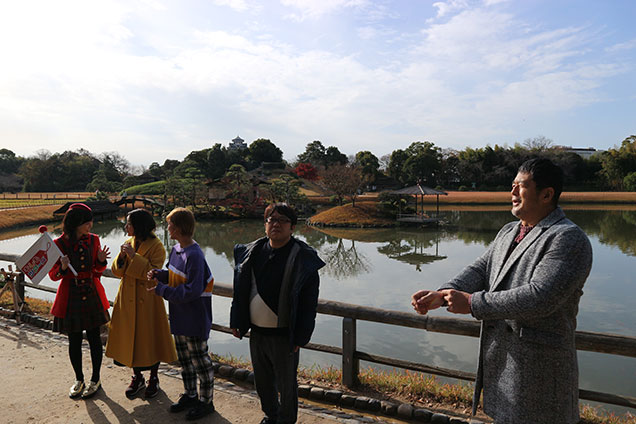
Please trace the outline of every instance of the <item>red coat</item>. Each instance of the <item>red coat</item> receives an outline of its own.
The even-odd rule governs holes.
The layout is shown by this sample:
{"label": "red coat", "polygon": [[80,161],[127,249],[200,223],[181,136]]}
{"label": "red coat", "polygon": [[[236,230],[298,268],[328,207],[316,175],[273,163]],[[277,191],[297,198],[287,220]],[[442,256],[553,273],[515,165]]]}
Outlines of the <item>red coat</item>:
{"label": "red coat", "polygon": [[[62,280],[59,285],[53,305],[51,310],[51,314],[59,318],[64,318],[67,312],[70,284],[73,278],[92,278],[94,284],[103,306],[106,311],[110,306],[103,287],[100,281],[100,277],[106,268],[107,262],[100,263],[97,258],[97,254],[100,249],[100,244],[99,237],[95,234],[89,233],[86,237],[91,250],[92,263],[88,265],[89,270],[75,270],[79,273],[77,277],[68,269],[66,271],[62,271],[59,259],[49,273],[49,277],[54,281]],[[63,254],[70,256],[70,252],[78,247],[79,241],[74,244],[63,234],[54,240],[55,244],[59,247]]]}

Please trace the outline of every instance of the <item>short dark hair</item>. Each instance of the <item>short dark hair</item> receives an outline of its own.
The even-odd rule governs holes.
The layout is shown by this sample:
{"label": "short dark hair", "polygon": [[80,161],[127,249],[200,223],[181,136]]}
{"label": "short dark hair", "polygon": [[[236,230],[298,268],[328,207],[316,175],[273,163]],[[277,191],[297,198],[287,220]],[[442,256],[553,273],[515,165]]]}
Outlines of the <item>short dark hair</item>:
{"label": "short dark hair", "polygon": [[264,212],[264,221],[275,212],[277,212],[281,215],[283,215],[290,219],[291,226],[295,226],[297,222],[297,214],[295,210],[290,206],[287,203],[281,202],[277,203],[274,203],[267,206]]}
{"label": "short dark hair", "polygon": [[185,208],[179,207],[174,209],[167,215],[166,219],[179,229],[182,235],[189,237],[192,237],[194,233],[195,223],[195,218],[193,212]]}
{"label": "short dark hair", "polygon": [[517,172],[530,174],[538,190],[550,187],[554,189],[553,203],[556,205],[563,190],[563,172],[561,168],[550,160],[545,158],[536,158],[525,161],[519,168]]}
{"label": "short dark hair", "polygon": [[76,207],[74,203],[66,212],[63,219],[63,231],[73,242],[77,241],[76,231],[78,227],[88,222],[93,220],[92,210],[83,204],[80,205],[84,207]]}
{"label": "short dark hair", "polygon": [[127,217],[133,229],[133,233],[136,239],[142,241],[156,237],[153,232],[156,228],[156,224],[153,217],[147,210],[139,208],[132,211],[127,214]]}

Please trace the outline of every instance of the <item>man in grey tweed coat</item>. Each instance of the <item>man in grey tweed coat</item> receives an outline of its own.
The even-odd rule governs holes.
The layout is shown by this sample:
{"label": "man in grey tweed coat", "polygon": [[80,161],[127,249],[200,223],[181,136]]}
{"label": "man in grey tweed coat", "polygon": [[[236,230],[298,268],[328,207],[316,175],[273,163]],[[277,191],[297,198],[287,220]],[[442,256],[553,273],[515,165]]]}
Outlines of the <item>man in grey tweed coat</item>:
{"label": "man in grey tweed coat", "polygon": [[562,170],[547,159],[533,159],[522,164],[512,185],[512,212],[520,221],[505,224],[484,254],[453,279],[435,291],[421,290],[412,295],[412,303],[417,313],[424,314],[431,310],[445,305],[451,313],[470,314],[482,321],[479,360],[473,407],[474,415],[483,387],[483,410],[499,424],[567,424],[579,422],[578,393],[578,364],[574,338],[579,300],[592,263],[592,249],[586,234],[567,218],[557,204],[562,188]]}

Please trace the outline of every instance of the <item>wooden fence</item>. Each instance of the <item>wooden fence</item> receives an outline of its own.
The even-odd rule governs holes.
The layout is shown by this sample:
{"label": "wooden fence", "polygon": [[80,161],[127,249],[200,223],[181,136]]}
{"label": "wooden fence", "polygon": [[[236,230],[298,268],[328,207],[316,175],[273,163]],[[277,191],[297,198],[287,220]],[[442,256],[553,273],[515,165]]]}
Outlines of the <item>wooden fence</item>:
{"label": "wooden fence", "polygon": [[23,199],[58,199],[62,200],[83,199],[94,195],[94,192],[25,192],[9,193],[5,192],[0,194],[0,199],[4,200]]}
{"label": "wooden fence", "polygon": [[[342,347],[310,343],[303,348],[311,350],[340,355],[342,359],[342,383],[348,387],[354,387],[358,384],[359,364],[361,360],[373,363],[474,382],[476,374],[459,370],[449,369],[377,355],[356,349],[357,321],[360,320],[419,329],[434,332],[479,338],[480,324],[476,320],[445,317],[424,316],[413,313],[401,312],[320,299],[318,303],[318,313],[342,317]],[[577,331],[575,337],[577,350],[595,352],[636,358],[636,337],[583,331]],[[628,407],[636,408],[636,397],[579,389],[579,399]],[[215,282],[213,291],[214,295],[231,298],[233,290],[231,285]],[[17,278],[22,290],[26,287],[55,293],[57,289],[26,283],[23,275]],[[231,328],[213,323],[212,330],[231,334]],[[4,261],[15,262],[17,255],[0,253],[0,260]],[[108,268],[103,276],[116,278]]]}
{"label": "wooden fence", "polygon": [[0,193],[0,209],[9,209],[62,204],[71,201],[83,201],[95,193],[79,192],[58,192],[54,193],[50,192],[28,192],[8,193]]}

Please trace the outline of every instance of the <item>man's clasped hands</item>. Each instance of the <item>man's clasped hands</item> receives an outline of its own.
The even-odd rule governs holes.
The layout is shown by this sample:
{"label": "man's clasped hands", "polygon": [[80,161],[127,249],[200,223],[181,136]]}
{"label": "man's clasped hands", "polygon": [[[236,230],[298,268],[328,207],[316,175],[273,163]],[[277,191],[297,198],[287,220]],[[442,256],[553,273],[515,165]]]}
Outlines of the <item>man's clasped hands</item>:
{"label": "man's clasped hands", "polygon": [[420,290],[413,294],[411,304],[416,312],[423,315],[430,311],[438,308],[446,305],[449,312],[460,314],[471,314],[470,301],[470,294],[465,292],[459,291],[452,289],[445,289],[438,291]]}

